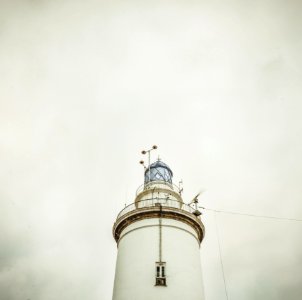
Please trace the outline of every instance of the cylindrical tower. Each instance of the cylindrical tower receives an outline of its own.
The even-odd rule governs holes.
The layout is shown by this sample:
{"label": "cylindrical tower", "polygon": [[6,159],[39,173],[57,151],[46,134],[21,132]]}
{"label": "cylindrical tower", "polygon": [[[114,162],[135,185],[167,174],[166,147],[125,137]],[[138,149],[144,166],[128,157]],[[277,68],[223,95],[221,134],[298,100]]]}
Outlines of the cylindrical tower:
{"label": "cylindrical tower", "polygon": [[179,188],[172,184],[173,173],[167,165],[158,160],[146,169],[144,183],[137,191],[135,201],[120,212],[113,227],[113,234],[118,246],[118,250],[113,295],[113,300],[153,300],[157,299],[166,300],[204,300],[202,277],[199,248],[204,235],[204,227],[198,211],[183,202]]}

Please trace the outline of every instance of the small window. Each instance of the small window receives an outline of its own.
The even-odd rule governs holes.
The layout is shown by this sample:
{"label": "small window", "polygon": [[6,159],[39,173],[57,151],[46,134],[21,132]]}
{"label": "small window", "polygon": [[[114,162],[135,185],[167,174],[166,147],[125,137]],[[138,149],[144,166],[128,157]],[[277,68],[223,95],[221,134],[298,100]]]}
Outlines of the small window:
{"label": "small window", "polygon": [[156,262],[156,280],[155,285],[158,286],[166,286],[166,282],[165,265],[167,263],[163,262]]}

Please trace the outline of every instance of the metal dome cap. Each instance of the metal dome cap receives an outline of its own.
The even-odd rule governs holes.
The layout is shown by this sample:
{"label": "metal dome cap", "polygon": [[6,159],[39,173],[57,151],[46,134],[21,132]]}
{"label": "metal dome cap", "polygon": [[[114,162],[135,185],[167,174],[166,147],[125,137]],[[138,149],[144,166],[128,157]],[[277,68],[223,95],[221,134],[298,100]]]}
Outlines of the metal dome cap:
{"label": "metal dome cap", "polygon": [[169,166],[159,160],[157,160],[157,161],[151,164],[150,167],[145,170],[145,173],[144,182],[147,183],[151,181],[161,181],[168,182],[172,184],[173,173]]}

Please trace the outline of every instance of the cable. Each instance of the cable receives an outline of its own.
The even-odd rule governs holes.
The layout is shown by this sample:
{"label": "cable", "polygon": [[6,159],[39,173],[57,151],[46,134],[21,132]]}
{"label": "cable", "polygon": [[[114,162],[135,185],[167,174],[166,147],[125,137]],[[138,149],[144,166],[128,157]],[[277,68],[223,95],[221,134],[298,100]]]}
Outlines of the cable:
{"label": "cable", "polygon": [[223,278],[224,284],[225,293],[226,295],[226,299],[228,300],[228,296],[226,284],[224,269],[222,258],[221,252],[221,248],[219,235],[218,224],[216,216],[216,210],[214,213],[216,229],[216,233],[218,242],[219,254],[221,266]]}
{"label": "cable", "polygon": [[260,215],[245,213],[230,211],[221,210],[208,208],[203,207],[199,207],[203,209],[214,212],[215,223],[217,239],[218,243],[219,255],[222,272],[223,279],[226,298],[228,300],[228,295],[226,282],[224,268],[221,251],[221,245],[220,241],[218,224],[217,217],[217,213],[222,213],[229,214],[246,216],[251,217],[262,218],[280,220],[293,221],[298,222],[302,222],[302,219],[290,218],[279,217],[273,216]]}
{"label": "cable", "polygon": [[280,220],[286,220],[291,221],[302,222],[302,219],[290,218],[279,217],[273,216],[258,215],[245,213],[230,211],[221,210],[208,208],[202,207],[201,207],[202,209],[215,212],[230,214],[239,215],[247,216],[252,217],[262,218],[266,218]]}

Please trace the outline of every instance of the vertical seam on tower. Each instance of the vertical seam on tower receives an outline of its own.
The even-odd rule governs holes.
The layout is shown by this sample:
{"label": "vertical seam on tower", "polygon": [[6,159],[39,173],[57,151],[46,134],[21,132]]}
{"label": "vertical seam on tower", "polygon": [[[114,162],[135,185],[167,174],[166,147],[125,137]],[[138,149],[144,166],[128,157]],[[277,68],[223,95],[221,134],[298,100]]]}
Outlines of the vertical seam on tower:
{"label": "vertical seam on tower", "polygon": [[160,207],[159,222],[159,262],[162,262],[162,206],[160,203]]}

